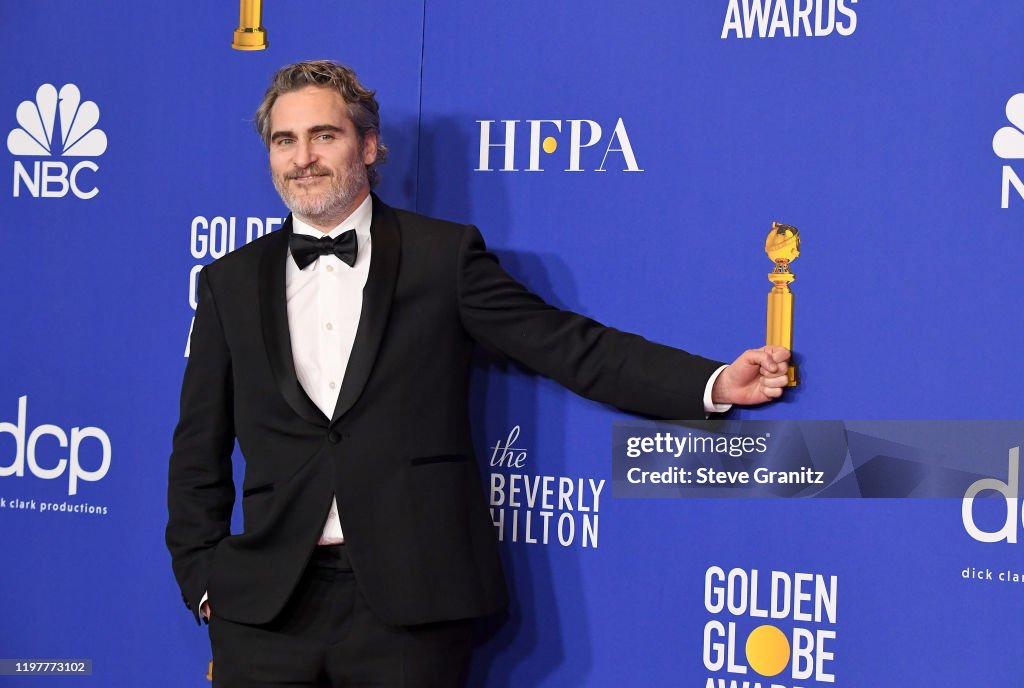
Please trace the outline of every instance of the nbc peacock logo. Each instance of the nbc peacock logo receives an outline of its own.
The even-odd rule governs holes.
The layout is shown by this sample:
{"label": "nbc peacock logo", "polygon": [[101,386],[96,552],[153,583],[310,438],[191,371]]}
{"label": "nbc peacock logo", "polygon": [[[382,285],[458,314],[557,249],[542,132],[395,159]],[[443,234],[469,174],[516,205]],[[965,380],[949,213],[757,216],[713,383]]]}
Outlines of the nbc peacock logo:
{"label": "nbc peacock logo", "polygon": [[[74,84],[66,84],[59,89],[47,82],[38,88],[35,99],[21,102],[16,111],[17,127],[10,132],[7,139],[7,148],[13,156],[42,158],[58,156],[65,158],[97,158],[107,150],[107,139],[105,132],[97,128],[100,112],[98,105],[92,101],[83,101],[78,87]],[[96,173],[100,168],[95,162],[87,159],[71,164],[62,160],[37,159],[30,162],[16,159],[14,163],[13,196],[20,197],[23,191],[35,198],[65,197],[69,192],[81,199],[90,199],[98,194],[99,189],[85,181],[84,172]],[[59,118],[59,134],[55,128]]]}

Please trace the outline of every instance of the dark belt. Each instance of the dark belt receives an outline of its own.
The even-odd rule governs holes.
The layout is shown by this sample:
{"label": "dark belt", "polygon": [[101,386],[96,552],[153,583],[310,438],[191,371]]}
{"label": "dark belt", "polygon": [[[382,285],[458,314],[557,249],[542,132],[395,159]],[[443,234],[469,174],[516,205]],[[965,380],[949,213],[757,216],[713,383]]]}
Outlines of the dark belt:
{"label": "dark belt", "polygon": [[352,569],[346,545],[342,543],[343,544],[319,545],[315,547],[308,566],[310,568],[336,570],[339,571],[351,571]]}

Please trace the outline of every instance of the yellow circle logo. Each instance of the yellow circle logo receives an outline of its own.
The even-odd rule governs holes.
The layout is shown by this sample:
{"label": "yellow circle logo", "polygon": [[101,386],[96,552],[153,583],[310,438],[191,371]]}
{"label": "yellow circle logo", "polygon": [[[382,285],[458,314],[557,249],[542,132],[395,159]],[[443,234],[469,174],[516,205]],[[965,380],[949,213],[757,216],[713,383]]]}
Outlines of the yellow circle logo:
{"label": "yellow circle logo", "polygon": [[770,625],[763,625],[754,629],[748,637],[745,648],[747,660],[751,668],[762,676],[770,677],[775,676],[784,670],[789,661],[790,653],[790,644],[784,633],[779,629]]}
{"label": "yellow circle logo", "polygon": [[549,136],[544,139],[542,143],[543,150],[548,154],[552,153],[556,150],[557,146],[557,142],[553,137]]}

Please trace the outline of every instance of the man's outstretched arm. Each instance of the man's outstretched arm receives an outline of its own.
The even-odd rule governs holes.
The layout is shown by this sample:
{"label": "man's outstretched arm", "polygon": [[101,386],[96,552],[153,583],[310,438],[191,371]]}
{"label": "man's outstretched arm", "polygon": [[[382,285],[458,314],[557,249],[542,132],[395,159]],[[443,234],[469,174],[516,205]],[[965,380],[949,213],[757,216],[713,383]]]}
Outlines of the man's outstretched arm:
{"label": "man's outstretched arm", "polygon": [[[722,368],[722,363],[650,342],[639,336],[615,330],[580,315],[551,307],[503,271],[474,226],[465,228],[459,258],[459,301],[463,326],[474,339],[555,380],[582,396],[630,411],[656,417],[682,419],[706,416],[705,392],[709,382],[719,369],[712,387],[711,401],[722,404],[762,403],[781,394],[782,383],[776,370],[782,363],[768,361],[763,351],[748,351],[735,362]],[[760,376],[760,361],[764,361],[765,376]]]}

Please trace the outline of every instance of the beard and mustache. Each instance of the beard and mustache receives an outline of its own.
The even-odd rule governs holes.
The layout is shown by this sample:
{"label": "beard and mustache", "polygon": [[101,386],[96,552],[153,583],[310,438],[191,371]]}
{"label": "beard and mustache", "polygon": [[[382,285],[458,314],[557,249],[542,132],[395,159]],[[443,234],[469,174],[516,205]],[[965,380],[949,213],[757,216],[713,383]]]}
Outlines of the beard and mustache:
{"label": "beard and mustache", "polygon": [[[357,159],[346,167],[336,170],[314,163],[305,168],[293,170],[283,174],[272,174],[273,183],[286,206],[298,217],[315,225],[326,226],[340,222],[346,214],[352,210],[352,205],[364,187],[368,186],[368,179],[365,165]],[[328,188],[302,189],[294,193],[289,182],[294,179],[308,176],[321,176],[329,178]]]}

